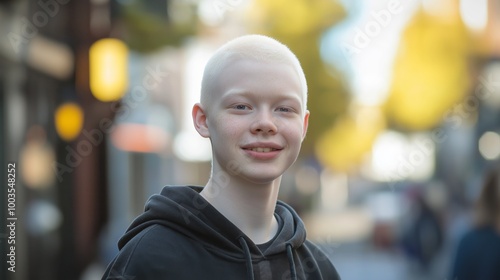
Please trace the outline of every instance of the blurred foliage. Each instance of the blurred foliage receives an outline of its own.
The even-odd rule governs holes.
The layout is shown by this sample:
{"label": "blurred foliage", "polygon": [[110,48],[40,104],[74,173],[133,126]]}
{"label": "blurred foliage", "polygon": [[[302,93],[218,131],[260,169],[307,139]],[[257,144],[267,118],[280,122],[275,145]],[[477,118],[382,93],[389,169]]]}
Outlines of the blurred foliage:
{"label": "blurred foliage", "polygon": [[394,69],[393,82],[385,108],[390,123],[402,129],[411,131],[429,129],[439,124],[448,110],[463,100],[470,86],[470,75],[468,66],[471,44],[467,31],[458,14],[451,17],[440,17],[427,14],[420,9],[409,24],[404,32],[399,51],[396,57]]}
{"label": "blurred foliage", "polygon": [[311,114],[307,136],[302,148],[302,154],[310,154],[314,152],[314,147],[321,136],[337,119],[340,115],[344,114],[348,100],[348,94],[347,89],[343,82],[344,79],[336,69],[329,65],[325,64],[320,55],[320,41],[324,32],[345,17],[345,11],[339,3],[331,0],[277,0],[273,1],[261,0],[255,0],[250,9],[250,30],[253,32],[268,35],[287,45],[297,56],[300,61],[306,76],[308,84],[308,108]]}
{"label": "blurred foliage", "polygon": [[131,49],[141,52],[151,52],[167,45],[179,46],[183,43],[185,39],[196,34],[197,30],[197,19],[196,6],[189,1],[135,1],[120,7],[121,13],[120,17],[124,27],[124,31],[123,38]]}
{"label": "blurred foliage", "polygon": [[347,172],[353,170],[362,163],[366,156],[371,150],[376,137],[386,128],[386,124],[384,116],[378,107],[360,107],[352,109],[352,114],[343,116],[320,138],[316,147],[316,154],[321,162],[334,170]]}

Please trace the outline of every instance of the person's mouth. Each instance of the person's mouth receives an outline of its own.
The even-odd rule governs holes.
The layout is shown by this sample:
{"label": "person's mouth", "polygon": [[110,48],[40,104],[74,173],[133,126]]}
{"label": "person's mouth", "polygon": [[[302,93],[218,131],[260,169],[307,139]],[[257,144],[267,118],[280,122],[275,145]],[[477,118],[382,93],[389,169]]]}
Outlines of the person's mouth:
{"label": "person's mouth", "polygon": [[256,142],[258,143],[253,143],[246,145],[242,146],[243,151],[250,157],[259,160],[270,160],[274,159],[280,155],[284,147],[276,143],[268,142]]}
{"label": "person's mouth", "polygon": [[250,151],[262,153],[266,153],[278,151],[282,150],[283,148],[282,146],[276,143],[268,142],[257,142],[255,143],[248,144],[242,146],[242,149]]}
{"label": "person's mouth", "polygon": [[266,153],[274,151],[276,151],[280,150],[280,149],[265,147],[256,147],[254,148],[245,148],[243,149],[250,150],[256,152]]}

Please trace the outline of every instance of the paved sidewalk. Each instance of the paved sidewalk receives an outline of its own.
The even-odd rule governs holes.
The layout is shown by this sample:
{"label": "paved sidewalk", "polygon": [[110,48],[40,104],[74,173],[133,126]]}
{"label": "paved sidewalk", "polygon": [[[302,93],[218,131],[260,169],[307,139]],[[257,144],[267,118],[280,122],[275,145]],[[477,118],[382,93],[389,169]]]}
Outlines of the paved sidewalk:
{"label": "paved sidewalk", "polygon": [[445,248],[435,260],[427,271],[423,271],[417,268],[416,265],[409,261],[407,257],[400,252],[396,251],[390,252],[391,251],[378,250],[366,244],[337,244],[335,245],[323,245],[321,246],[332,260],[343,280],[364,280],[368,279],[373,280],[449,280],[446,278],[449,270],[449,250]]}

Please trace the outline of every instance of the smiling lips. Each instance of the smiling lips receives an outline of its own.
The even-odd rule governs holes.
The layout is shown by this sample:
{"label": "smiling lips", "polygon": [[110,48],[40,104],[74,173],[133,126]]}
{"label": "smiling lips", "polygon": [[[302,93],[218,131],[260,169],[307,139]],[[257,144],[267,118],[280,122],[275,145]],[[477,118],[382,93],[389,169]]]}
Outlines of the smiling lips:
{"label": "smiling lips", "polygon": [[259,144],[255,144],[244,146],[242,147],[244,151],[245,151],[247,155],[253,158],[263,160],[269,160],[274,158],[277,157],[280,152],[283,148],[280,146],[276,144],[271,143],[267,144],[257,143]]}
{"label": "smiling lips", "polygon": [[266,153],[273,151],[279,150],[277,149],[271,148],[267,148],[255,147],[257,148],[253,148],[249,149],[249,150],[257,152]]}

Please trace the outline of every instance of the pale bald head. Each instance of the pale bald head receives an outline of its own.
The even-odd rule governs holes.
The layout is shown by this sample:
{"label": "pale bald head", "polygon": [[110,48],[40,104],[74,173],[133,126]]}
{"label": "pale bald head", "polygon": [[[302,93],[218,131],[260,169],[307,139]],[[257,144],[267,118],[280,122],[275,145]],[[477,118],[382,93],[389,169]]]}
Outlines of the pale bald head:
{"label": "pale bald head", "polygon": [[206,65],[204,71],[201,88],[201,104],[206,105],[209,101],[214,92],[218,92],[219,77],[227,65],[239,59],[248,59],[260,62],[275,63],[284,63],[293,67],[297,73],[302,89],[304,110],[307,106],[307,84],[305,75],[298,59],[287,46],[272,38],[261,35],[246,35],[234,39],[228,42],[218,49],[215,53],[209,60]]}

